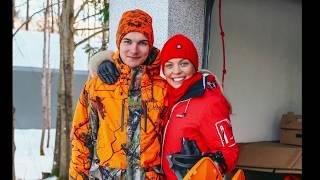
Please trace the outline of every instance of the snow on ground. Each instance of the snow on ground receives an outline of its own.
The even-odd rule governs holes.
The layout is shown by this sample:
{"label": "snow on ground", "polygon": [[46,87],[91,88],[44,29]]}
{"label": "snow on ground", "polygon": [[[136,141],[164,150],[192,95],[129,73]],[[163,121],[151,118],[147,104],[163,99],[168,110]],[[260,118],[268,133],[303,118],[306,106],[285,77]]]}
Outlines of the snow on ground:
{"label": "snow on ground", "polygon": [[[47,137],[47,130],[44,141],[45,142],[44,146],[45,156],[40,156],[40,149],[41,129],[15,129],[14,133],[14,139],[16,147],[15,156],[15,171],[17,180],[38,180],[42,178],[42,172],[51,172],[53,162],[53,158],[55,135],[55,129],[50,129],[50,139],[49,148],[46,147]],[[54,180],[56,178],[50,178],[50,180]]]}

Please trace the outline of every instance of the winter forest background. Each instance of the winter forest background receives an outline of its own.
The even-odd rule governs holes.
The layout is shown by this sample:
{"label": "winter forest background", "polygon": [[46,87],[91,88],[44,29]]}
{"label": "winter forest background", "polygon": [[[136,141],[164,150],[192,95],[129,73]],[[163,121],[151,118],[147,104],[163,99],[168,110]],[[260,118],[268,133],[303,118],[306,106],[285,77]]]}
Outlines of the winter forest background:
{"label": "winter forest background", "polygon": [[[70,141],[69,137],[72,117],[78,93],[74,91],[82,86],[88,74],[87,69],[87,62],[92,55],[108,47],[109,0],[13,0],[13,78],[15,82],[25,83],[24,89],[14,87],[13,120],[14,125],[13,160],[13,179],[68,179],[68,166],[70,159]],[[29,112],[26,110],[39,99],[39,106],[34,107],[39,114]],[[21,94],[22,89],[32,92],[25,92],[30,95]],[[28,76],[32,78],[27,80]],[[35,117],[31,119],[26,117]]]}

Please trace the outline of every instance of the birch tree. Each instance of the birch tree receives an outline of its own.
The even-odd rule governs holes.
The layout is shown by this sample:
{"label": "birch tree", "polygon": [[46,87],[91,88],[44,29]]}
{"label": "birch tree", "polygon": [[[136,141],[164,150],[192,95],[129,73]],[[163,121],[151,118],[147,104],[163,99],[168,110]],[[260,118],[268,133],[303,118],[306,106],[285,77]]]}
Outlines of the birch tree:
{"label": "birch tree", "polygon": [[[60,91],[62,91],[62,87],[61,83],[62,83],[61,75],[59,72],[58,87],[58,101],[57,107],[56,126],[55,140],[54,151],[54,155],[52,171],[52,175],[59,176],[60,155],[61,133],[61,112],[60,107],[62,103],[61,101],[63,100],[59,94],[59,93],[62,94],[62,92],[59,92]],[[60,19],[59,21],[60,15],[60,0],[57,0],[58,7],[57,9],[58,20],[57,22],[59,28],[60,26]],[[61,53],[60,55],[60,61],[61,63]],[[60,50],[61,48],[61,42],[60,44]],[[62,64],[60,63],[60,69]]]}
{"label": "birch tree", "polygon": [[43,64],[41,78],[41,87],[42,107],[42,131],[40,145],[40,155],[44,155],[43,144],[44,143],[45,129],[46,129],[48,125],[48,121],[47,116],[48,118],[47,112],[48,114],[47,107],[48,109],[47,94],[47,63],[48,65],[47,55],[46,50],[47,52],[46,44],[47,46],[47,21],[48,3],[49,5],[48,0],[47,1],[46,5],[46,9],[44,12],[44,26],[43,31],[44,35],[43,50]]}
{"label": "birch tree", "polygon": [[48,43],[47,62],[47,77],[46,82],[47,86],[46,90],[47,98],[47,133],[48,131],[47,138],[47,148],[49,148],[50,140],[50,132],[52,120],[51,111],[51,90],[52,80],[50,64],[50,51],[51,37],[51,33],[48,33]]}

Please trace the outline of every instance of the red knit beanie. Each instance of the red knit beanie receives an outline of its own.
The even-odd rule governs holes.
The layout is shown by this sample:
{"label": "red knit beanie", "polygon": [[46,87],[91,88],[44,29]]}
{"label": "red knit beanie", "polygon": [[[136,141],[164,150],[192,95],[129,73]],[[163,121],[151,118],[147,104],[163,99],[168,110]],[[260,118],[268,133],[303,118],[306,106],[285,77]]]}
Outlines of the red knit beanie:
{"label": "red knit beanie", "polygon": [[164,45],[161,51],[160,57],[162,69],[163,73],[164,71],[164,64],[169,60],[173,58],[182,58],[190,60],[190,61],[193,65],[196,71],[198,71],[198,67],[199,61],[197,50],[191,40],[185,36],[181,34],[176,34],[167,41]]}
{"label": "red knit beanie", "polygon": [[121,18],[119,22],[118,29],[116,35],[116,44],[118,49],[119,49],[121,40],[122,40],[125,35],[131,32],[139,32],[146,36],[148,40],[150,49],[153,47],[154,39],[153,29],[152,24],[152,18],[149,14],[144,11],[139,9],[134,9],[136,10],[130,10],[123,13]]}

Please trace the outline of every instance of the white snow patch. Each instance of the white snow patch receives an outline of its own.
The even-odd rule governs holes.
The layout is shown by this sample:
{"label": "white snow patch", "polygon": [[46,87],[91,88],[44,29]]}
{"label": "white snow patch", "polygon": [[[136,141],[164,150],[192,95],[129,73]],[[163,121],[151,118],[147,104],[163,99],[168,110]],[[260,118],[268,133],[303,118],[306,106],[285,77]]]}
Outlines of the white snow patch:
{"label": "white snow patch", "polygon": [[[45,134],[44,145],[45,156],[40,156],[40,149],[41,129],[15,129],[14,133],[14,141],[16,146],[15,157],[15,172],[17,180],[38,180],[42,178],[42,172],[51,172],[52,167],[53,163],[53,157],[55,137],[55,129],[50,129],[50,139],[49,148],[46,147],[47,137],[47,130]],[[51,177],[46,180],[52,180],[57,179],[56,177]]]}

